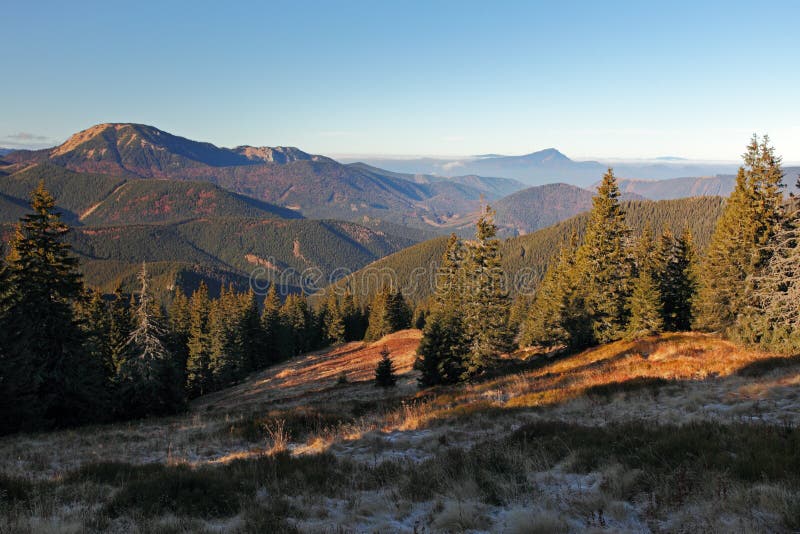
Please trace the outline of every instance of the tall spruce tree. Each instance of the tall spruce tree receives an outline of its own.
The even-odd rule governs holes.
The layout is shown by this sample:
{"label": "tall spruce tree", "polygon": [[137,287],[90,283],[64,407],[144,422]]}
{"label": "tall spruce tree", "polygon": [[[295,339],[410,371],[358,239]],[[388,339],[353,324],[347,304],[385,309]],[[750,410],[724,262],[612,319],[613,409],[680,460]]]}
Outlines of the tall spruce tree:
{"label": "tall spruce tree", "polygon": [[115,291],[113,300],[110,305],[110,313],[109,336],[108,343],[111,351],[112,359],[115,369],[115,375],[124,359],[123,350],[133,328],[133,319],[131,315],[130,304],[130,297],[122,293],[121,287],[119,285]]}
{"label": "tall spruce tree", "polygon": [[780,158],[776,156],[767,136],[759,142],[758,137],[754,135],[743,157],[745,163],[738,171],[736,185],[717,224],[700,269],[701,276],[696,305],[696,326],[702,330],[730,333],[738,315],[747,307],[747,279],[758,273],[769,261],[769,249],[765,246],[775,234],[783,217],[782,172]]}
{"label": "tall spruce tree", "polygon": [[757,344],[768,350],[789,354],[796,354],[800,349],[800,203],[794,198],[783,223],[766,247],[770,259],[763,271],[753,276],[749,283],[748,306],[739,317],[736,327],[737,336],[744,341]]}
{"label": "tall spruce tree", "polygon": [[41,182],[31,195],[31,212],[22,218],[16,228],[7,260],[6,288],[2,296],[0,325],[3,329],[0,343],[0,431],[14,431],[23,428],[40,428],[52,426],[67,426],[101,418],[105,412],[103,404],[105,388],[102,364],[90,356],[84,345],[86,340],[75,313],[74,304],[82,297],[83,287],[77,260],[63,239],[68,229],[55,209],[55,201]]}
{"label": "tall spruce tree", "polygon": [[688,226],[677,239],[668,229],[662,235],[658,250],[658,268],[657,279],[661,295],[662,317],[665,331],[687,331],[691,328],[693,317],[693,303],[697,289],[694,243]]}
{"label": "tall spruce tree", "polygon": [[330,343],[336,344],[343,343],[346,339],[346,322],[341,305],[335,293],[331,291],[326,300],[324,306],[324,320],[326,335]]}
{"label": "tall spruce tree", "polygon": [[209,326],[210,303],[207,286],[201,281],[200,287],[192,294],[190,306],[190,329],[188,343],[188,356],[186,372],[186,387],[187,393],[190,398],[196,397],[207,393],[213,389],[213,383],[211,369],[211,356],[212,350]]}
{"label": "tall spruce tree", "polygon": [[577,253],[577,268],[580,274],[579,285],[584,293],[589,322],[595,343],[605,343],[619,339],[624,335],[629,317],[628,302],[631,292],[633,259],[630,248],[630,230],[625,220],[625,212],[619,201],[620,193],[614,173],[610,168],[605,175],[593,199],[593,204],[584,240]]}
{"label": "tall spruce tree", "polygon": [[633,287],[629,302],[629,310],[628,337],[635,338],[652,335],[661,332],[664,326],[663,317],[662,296],[657,278],[661,270],[661,265],[649,227],[646,227],[636,246]]}
{"label": "tall spruce tree", "polygon": [[411,317],[411,312],[400,290],[393,290],[387,286],[376,294],[370,305],[369,322],[365,337],[369,341],[373,341],[396,331],[410,327]]}
{"label": "tall spruce tree", "polygon": [[469,343],[469,350],[465,364],[465,378],[479,374],[488,368],[500,354],[511,350],[514,336],[509,325],[509,317],[511,301],[501,265],[500,243],[496,236],[497,228],[494,222],[495,213],[488,204],[483,210],[476,224],[476,239],[468,244],[464,268],[466,284],[463,296],[464,318],[464,331]]}
{"label": "tall spruce tree", "polygon": [[191,326],[190,300],[180,288],[177,288],[168,312],[168,332],[167,347],[169,351],[173,356],[175,366],[179,371],[182,377],[181,383],[185,383],[186,367],[189,355],[188,348]]}
{"label": "tall spruce tree", "polygon": [[86,338],[85,347],[92,359],[101,362],[104,374],[104,382],[109,385],[113,383],[117,372],[113,348],[110,342],[111,338],[111,314],[99,291],[88,291],[78,306],[78,313],[81,317],[80,321]]}
{"label": "tall spruce tree", "polygon": [[288,332],[290,351],[290,355],[298,355],[306,352],[314,348],[313,342],[314,336],[314,318],[305,296],[296,294],[289,294],[281,309],[281,315],[284,325]]}
{"label": "tall spruce tree", "polygon": [[264,301],[261,319],[261,325],[264,333],[265,347],[259,358],[259,369],[265,368],[270,365],[282,361],[291,355],[288,334],[281,316],[281,302],[274,284],[270,286]]}
{"label": "tall spruce tree", "polygon": [[240,376],[259,369],[261,355],[266,351],[266,343],[265,334],[261,324],[258,300],[255,293],[251,289],[241,295],[241,313],[239,318],[238,331],[241,354],[241,363]]}
{"label": "tall spruce tree", "polygon": [[120,415],[127,418],[137,418],[154,415],[161,415],[175,412],[182,404],[183,398],[181,374],[174,364],[173,356],[164,343],[168,333],[161,323],[159,306],[152,298],[146,264],[143,264],[139,276],[140,289],[138,301],[134,314],[134,328],[123,350],[124,358],[119,370],[117,395]]}
{"label": "tall spruce tree", "polygon": [[559,258],[550,265],[530,307],[530,311],[522,326],[521,344],[542,346],[548,348],[563,347],[572,351],[592,344],[593,336],[585,305],[585,295],[580,284],[580,274],[576,269],[577,235],[573,234],[569,244],[562,247]]}
{"label": "tall spruce tree", "polygon": [[414,369],[420,371],[418,381],[421,388],[443,383],[454,383],[462,379],[465,371],[465,359],[469,349],[462,321],[462,309],[461,305],[463,289],[462,278],[464,274],[462,267],[463,257],[463,246],[454,233],[449,240],[436,275],[435,294],[430,312],[426,318],[421,342],[417,350],[417,357],[414,363]]}

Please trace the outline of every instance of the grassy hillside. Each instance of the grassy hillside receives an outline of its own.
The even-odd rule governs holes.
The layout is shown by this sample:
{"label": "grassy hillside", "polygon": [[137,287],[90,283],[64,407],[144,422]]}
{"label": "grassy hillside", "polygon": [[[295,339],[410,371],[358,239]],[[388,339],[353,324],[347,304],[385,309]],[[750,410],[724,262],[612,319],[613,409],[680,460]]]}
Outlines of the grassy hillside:
{"label": "grassy hillside", "polygon": [[[446,237],[433,240],[415,245],[371,264],[364,269],[338,282],[337,287],[348,286],[362,302],[368,302],[381,285],[389,281],[399,285],[405,295],[415,301],[432,295],[433,275],[446,245]],[[543,276],[549,262],[568,241],[574,232],[581,238],[588,220],[588,213],[582,213],[565,221],[527,235],[502,241],[503,268],[507,274],[512,294],[523,292],[532,292]],[[724,199],[717,197],[704,197],[661,201],[624,201],[628,222],[637,236],[648,224],[655,233],[667,228],[679,234],[687,223],[695,238],[696,244],[702,249],[708,244],[715,224],[722,211]]]}
{"label": "grassy hillside", "polygon": [[[745,350],[713,336],[681,333],[611,344],[560,358],[521,352],[502,360],[493,378],[463,386],[416,391],[411,363],[420,332],[404,330],[371,344],[353,343],[299,357],[252,376],[237,386],[196,400],[185,415],[43,434],[10,436],[0,439],[0,486],[4,493],[0,527],[9,531],[55,530],[160,531],[326,532],[335,529],[360,532],[466,531],[497,532],[685,532],[714,531],[718,524],[733,532],[792,532],[800,528],[800,423],[796,390],[800,377],[799,359]],[[398,387],[385,392],[373,386],[370,370],[384,346],[394,355],[400,375]]]}

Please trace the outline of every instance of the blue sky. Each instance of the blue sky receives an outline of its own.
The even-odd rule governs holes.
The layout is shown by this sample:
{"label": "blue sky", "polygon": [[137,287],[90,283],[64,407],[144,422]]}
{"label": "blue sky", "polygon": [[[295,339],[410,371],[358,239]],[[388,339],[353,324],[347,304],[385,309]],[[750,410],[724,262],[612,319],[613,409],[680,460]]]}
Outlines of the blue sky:
{"label": "blue sky", "polygon": [[514,155],[554,146],[573,157],[642,158],[669,155],[718,160],[737,160],[752,132],[769,133],[776,148],[787,161],[800,161],[800,42],[797,31],[800,2],[553,2],[299,2],[41,2],[5,1],[0,14],[3,72],[0,84],[0,146],[57,143],[74,132],[100,122],[141,122],[181,135],[218,144],[295,145],[312,152],[328,154],[461,155],[494,152]]}

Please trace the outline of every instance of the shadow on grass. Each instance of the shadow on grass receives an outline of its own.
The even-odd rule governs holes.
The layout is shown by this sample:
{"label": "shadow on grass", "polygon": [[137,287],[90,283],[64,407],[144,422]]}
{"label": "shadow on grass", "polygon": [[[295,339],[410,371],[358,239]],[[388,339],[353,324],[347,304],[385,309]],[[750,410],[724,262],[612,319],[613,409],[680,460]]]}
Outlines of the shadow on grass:
{"label": "shadow on grass", "polygon": [[736,371],[736,375],[744,377],[760,377],[765,375],[774,370],[780,369],[784,369],[796,366],[800,366],[800,355],[786,357],[776,357],[759,360],[742,367]]}

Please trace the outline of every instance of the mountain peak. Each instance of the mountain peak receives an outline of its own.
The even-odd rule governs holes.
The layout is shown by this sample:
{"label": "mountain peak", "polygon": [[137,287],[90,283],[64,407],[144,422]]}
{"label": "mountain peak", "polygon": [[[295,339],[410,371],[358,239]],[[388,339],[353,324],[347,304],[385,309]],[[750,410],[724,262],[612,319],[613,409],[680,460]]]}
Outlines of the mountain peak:
{"label": "mountain peak", "polygon": [[549,148],[541,150],[522,156],[522,157],[528,160],[534,161],[542,163],[549,162],[568,162],[572,160],[555,148]]}
{"label": "mountain peak", "polygon": [[296,161],[307,160],[316,161],[322,158],[309,154],[295,147],[285,147],[281,146],[273,147],[259,147],[244,145],[235,147],[232,151],[243,156],[251,161],[258,162],[268,162],[284,164]]}

